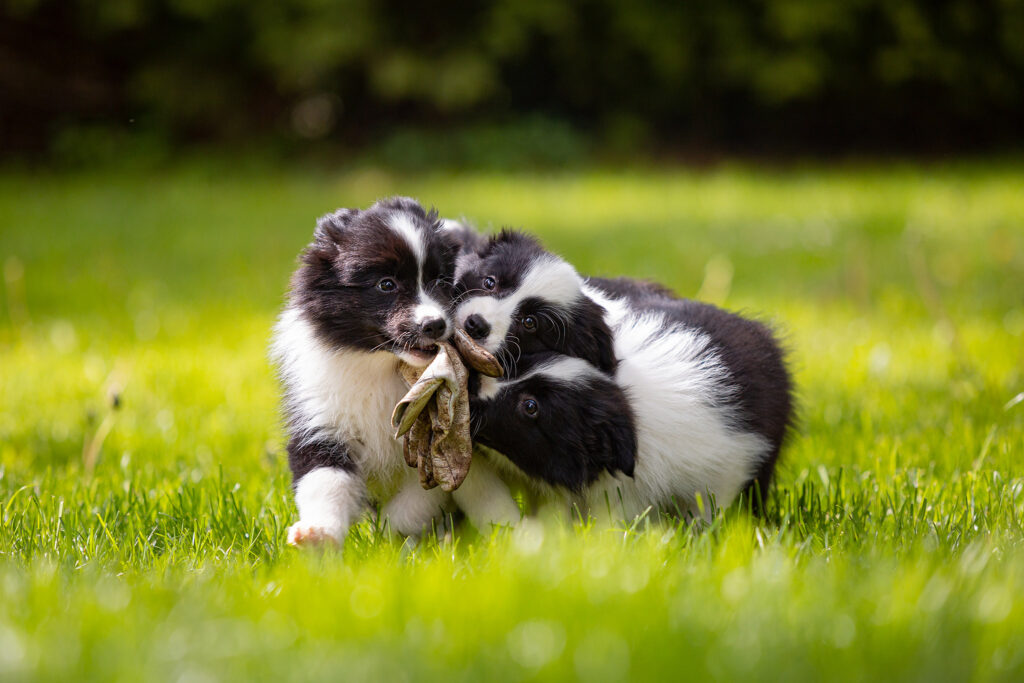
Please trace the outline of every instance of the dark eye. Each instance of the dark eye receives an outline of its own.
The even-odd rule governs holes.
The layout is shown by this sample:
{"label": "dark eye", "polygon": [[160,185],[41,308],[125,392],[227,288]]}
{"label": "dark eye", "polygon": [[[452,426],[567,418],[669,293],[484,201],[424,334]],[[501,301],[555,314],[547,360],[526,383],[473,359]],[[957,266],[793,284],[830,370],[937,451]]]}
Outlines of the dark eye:
{"label": "dark eye", "polygon": [[488,276],[483,279],[482,285],[484,289],[490,291],[495,289],[496,285],[496,279],[492,276]]}
{"label": "dark eye", "polygon": [[532,316],[525,316],[522,320],[522,324],[525,329],[530,332],[535,331],[537,326],[536,319]]}
{"label": "dark eye", "polygon": [[383,278],[377,283],[377,287],[380,291],[385,292],[391,292],[395,290],[397,286],[394,280],[390,278]]}
{"label": "dark eye", "polygon": [[526,398],[521,404],[523,411],[530,417],[535,417],[539,411],[539,404],[534,398]]}

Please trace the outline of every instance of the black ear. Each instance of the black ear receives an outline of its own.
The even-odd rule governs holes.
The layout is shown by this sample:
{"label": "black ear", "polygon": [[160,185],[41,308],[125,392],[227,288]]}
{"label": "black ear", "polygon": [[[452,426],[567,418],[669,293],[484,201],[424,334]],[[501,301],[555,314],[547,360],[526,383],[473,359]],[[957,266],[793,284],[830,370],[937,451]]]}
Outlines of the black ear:
{"label": "black ear", "polygon": [[543,247],[538,239],[525,233],[507,227],[502,229],[497,233],[492,235],[488,238],[487,247],[488,252],[496,247],[504,245],[516,245],[529,247],[530,251],[542,251]]}
{"label": "black ear", "polygon": [[572,307],[572,321],[566,341],[566,355],[584,359],[607,374],[613,375],[617,366],[612,333],[604,319],[604,309],[598,304],[588,298],[584,297]]}
{"label": "black ear", "polygon": [[610,381],[592,383],[589,391],[592,397],[588,423],[594,427],[588,446],[590,462],[588,464],[589,476],[594,479],[603,469],[612,474],[621,472],[631,477],[634,475],[637,446],[637,437],[633,413],[624,393],[618,385]]}
{"label": "black ear", "polygon": [[314,237],[317,242],[336,242],[343,231],[359,213],[359,209],[342,208],[318,218]]}

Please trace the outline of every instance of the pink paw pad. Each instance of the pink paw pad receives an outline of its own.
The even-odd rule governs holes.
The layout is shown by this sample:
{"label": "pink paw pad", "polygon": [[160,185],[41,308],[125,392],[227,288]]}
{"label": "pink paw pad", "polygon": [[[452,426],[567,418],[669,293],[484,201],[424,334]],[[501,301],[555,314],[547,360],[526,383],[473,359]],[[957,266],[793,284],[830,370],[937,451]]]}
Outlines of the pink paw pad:
{"label": "pink paw pad", "polygon": [[314,524],[301,521],[291,526],[288,530],[287,541],[290,545],[298,547],[317,547],[324,546],[339,547],[339,541],[324,527]]}

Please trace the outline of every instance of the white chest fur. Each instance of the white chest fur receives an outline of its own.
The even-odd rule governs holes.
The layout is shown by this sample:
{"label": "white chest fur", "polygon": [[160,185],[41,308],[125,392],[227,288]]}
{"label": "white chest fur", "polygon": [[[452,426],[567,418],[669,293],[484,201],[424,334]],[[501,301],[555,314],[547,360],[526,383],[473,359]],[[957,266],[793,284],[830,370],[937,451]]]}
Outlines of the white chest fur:
{"label": "white chest fur", "polygon": [[296,421],[294,428],[315,437],[325,437],[342,441],[350,447],[353,458],[375,493],[380,493],[392,487],[405,467],[400,441],[394,440],[390,420],[394,406],[408,390],[397,371],[398,358],[388,351],[370,352],[330,349],[321,342],[297,309],[287,308],[276,325],[271,353],[286,387],[290,410]]}

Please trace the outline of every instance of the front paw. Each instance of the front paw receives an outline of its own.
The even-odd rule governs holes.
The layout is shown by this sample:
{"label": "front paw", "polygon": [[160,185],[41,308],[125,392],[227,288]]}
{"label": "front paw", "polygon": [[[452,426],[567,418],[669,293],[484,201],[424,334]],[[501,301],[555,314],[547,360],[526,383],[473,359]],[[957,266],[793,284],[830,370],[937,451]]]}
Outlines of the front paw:
{"label": "front paw", "polygon": [[287,541],[290,545],[297,547],[323,547],[340,548],[344,542],[343,534],[336,529],[314,522],[306,522],[301,520],[288,528]]}

